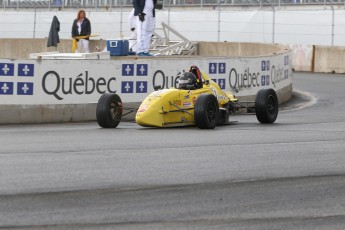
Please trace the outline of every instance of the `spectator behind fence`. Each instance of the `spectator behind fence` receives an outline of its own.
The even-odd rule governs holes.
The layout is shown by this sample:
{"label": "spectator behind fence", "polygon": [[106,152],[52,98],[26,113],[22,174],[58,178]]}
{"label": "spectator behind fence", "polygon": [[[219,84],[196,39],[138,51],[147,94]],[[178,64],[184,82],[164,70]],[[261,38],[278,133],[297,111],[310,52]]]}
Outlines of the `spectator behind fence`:
{"label": "spectator behind fence", "polygon": [[91,34],[91,25],[90,21],[87,17],[86,19],[86,14],[84,10],[79,10],[77,17],[74,21],[72,27],[72,37],[77,40],[77,48],[75,52],[78,53],[83,53],[81,52],[89,53],[89,37]]}

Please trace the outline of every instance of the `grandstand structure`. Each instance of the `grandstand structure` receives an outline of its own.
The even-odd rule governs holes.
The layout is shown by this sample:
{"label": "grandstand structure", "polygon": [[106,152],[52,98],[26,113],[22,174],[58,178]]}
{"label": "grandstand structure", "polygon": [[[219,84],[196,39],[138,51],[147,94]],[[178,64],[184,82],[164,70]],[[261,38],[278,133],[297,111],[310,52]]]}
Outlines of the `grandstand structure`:
{"label": "grandstand structure", "polygon": [[[81,8],[79,7],[88,8],[106,8],[108,9],[114,7],[114,8],[124,6],[129,7],[132,5],[131,0],[0,0],[0,6],[4,9],[9,8],[9,9],[32,8]],[[182,6],[180,7],[187,6],[201,7],[206,6],[241,6],[273,6],[290,5],[297,4],[308,5],[306,4],[315,5],[337,5],[341,4],[345,5],[345,0],[161,0],[163,6]]]}

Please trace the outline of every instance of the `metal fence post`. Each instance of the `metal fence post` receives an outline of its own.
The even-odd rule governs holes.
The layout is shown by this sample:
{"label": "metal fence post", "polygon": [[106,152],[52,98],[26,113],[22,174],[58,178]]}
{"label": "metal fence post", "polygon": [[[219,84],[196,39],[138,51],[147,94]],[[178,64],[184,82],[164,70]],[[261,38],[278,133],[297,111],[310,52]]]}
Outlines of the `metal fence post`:
{"label": "metal fence post", "polygon": [[220,0],[218,0],[217,6],[218,10],[218,33],[217,40],[219,43],[220,39],[220,21],[221,23],[220,15],[221,17],[220,12]]}
{"label": "metal fence post", "polygon": [[273,15],[272,28],[272,43],[275,43],[275,8],[273,4],[272,5],[272,11]]}
{"label": "metal fence post", "polygon": [[[170,9],[171,11],[170,6],[170,0],[166,0],[168,1],[168,24],[170,27],[170,12],[171,14]],[[168,29],[168,32],[167,37],[169,41],[170,39],[170,32]]]}
{"label": "metal fence post", "polygon": [[[123,7],[121,3],[120,8],[120,19],[121,17],[120,22],[120,39],[123,39]],[[120,2],[123,3],[123,1],[126,1],[124,0]]]}
{"label": "metal fence post", "polygon": [[334,46],[334,34],[335,20],[335,13],[334,9],[333,4],[331,4],[332,14],[332,27],[331,42],[331,46]]}
{"label": "metal fence post", "polygon": [[36,4],[36,0],[34,0],[34,23],[33,34],[33,38],[35,38],[36,30],[36,19],[37,15]]}

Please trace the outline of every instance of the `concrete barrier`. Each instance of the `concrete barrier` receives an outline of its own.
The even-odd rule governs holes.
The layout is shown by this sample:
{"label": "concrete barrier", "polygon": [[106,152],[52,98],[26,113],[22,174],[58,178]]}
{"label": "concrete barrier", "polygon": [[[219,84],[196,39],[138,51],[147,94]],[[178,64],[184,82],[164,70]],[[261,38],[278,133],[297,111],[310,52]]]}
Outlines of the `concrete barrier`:
{"label": "concrete barrier", "polygon": [[212,56],[219,57],[217,56],[231,57],[252,57],[269,56],[278,54],[283,53],[290,50],[288,47],[276,44],[256,43],[251,43],[229,42],[198,42],[198,55],[203,56]]}
{"label": "concrete barrier", "polygon": [[312,45],[298,45],[294,44],[292,45],[288,45],[288,46],[292,51],[293,55],[292,62],[292,66],[295,71],[301,71],[312,72],[314,67],[314,46]]}
{"label": "concrete barrier", "polygon": [[[254,43],[226,42],[198,42],[198,56],[213,56],[217,57],[221,56],[226,57],[254,57],[273,55],[288,51],[290,48],[276,44]],[[42,39],[0,39],[0,47],[6,47],[0,50],[0,58],[19,59],[24,59],[28,58],[30,54],[35,53],[48,52],[57,51],[61,53],[71,53],[72,39],[61,39],[57,47],[47,47],[47,38]],[[90,48],[91,52],[95,52],[98,48],[102,51],[106,46],[106,40],[98,40],[90,39]]]}
{"label": "concrete barrier", "polygon": [[[283,46],[275,44],[253,43],[225,42],[199,42],[198,47],[198,55],[203,56],[215,56],[238,57],[246,57],[268,55],[283,52],[288,48]],[[0,47],[7,47],[0,50],[0,58],[19,59],[24,59],[28,58],[30,54],[35,53],[57,51],[63,53],[67,53],[71,52],[72,39],[61,39],[57,47],[47,47],[47,38],[41,39],[4,39],[0,39]],[[313,57],[314,47],[311,45],[287,45],[293,51],[292,68],[296,71],[313,71]],[[93,53],[99,49],[103,50],[107,43],[103,40],[90,39],[90,49]]]}
{"label": "concrete barrier", "polygon": [[[277,91],[279,103],[289,100],[292,94],[292,82],[291,51],[284,46],[265,44],[243,43],[223,43],[201,42],[199,48],[199,55],[191,56],[147,57],[142,58],[136,57],[118,57],[111,60],[49,60],[39,59],[35,60],[24,58],[0,59],[0,124],[33,123],[68,122],[86,121],[95,120],[95,110],[97,101],[101,94],[107,92],[119,94],[125,104],[135,108],[152,91],[154,85],[161,85],[165,88],[173,87],[182,72],[188,70],[189,66],[196,65],[213,79],[226,91],[230,91],[241,99],[254,100],[257,91],[263,88],[272,88]],[[30,49],[17,53],[13,56],[27,56]],[[64,43],[65,50],[69,47],[68,40]],[[100,46],[105,45],[104,41],[98,41]],[[40,43],[42,48],[45,42],[43,38]],[[52,51],[48,50],[37,50],[37,52]],[[133,119],[133,115],[126,119]]]}
{"label": "concrete barrier", "polygon": [[315,52],[314,68],[314,72],[331,73],[345,73],[345,47],[341,46],[336,46],[332,47],[326,46],[314,46],[315,48],[314,52]]}
{"label": "concrete barrier", "polygon": [[[0,39],[0,47],[5,47],[0,49],[0,58],[17,59],[24,59],[29,58],[29,54],[35,53],[48,52],[57,51],[61,53],[70,53],[72,45],[72,39],[61,39],[57,47],[47,47],[47,38],[37,39],[19,39],[15,38],[13,39]],[[97,52],[97,46],[101,50],[105,49],[106,43],[104,40],[96,40],[90,39],[90,52]]]}

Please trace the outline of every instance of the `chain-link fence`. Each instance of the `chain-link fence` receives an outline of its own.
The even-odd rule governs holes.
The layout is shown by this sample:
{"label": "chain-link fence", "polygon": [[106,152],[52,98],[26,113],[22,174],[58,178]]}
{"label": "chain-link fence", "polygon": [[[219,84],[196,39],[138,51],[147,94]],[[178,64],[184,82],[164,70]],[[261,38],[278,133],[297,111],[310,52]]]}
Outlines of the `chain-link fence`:
{"label": "chain-link fence", "polygon": [[[324,6],[280,7],[276,5],[261,8],[257,6],[251,7],[240,7],[216,6],[202,9],[200,5],[194,5],[195,9],[183,6],[187,0],[169,0],[169,2],[165,1],[163,10],[157,11],[157,27],[163,21],[192,41],[231,41],[272,43],[318,45],[345,46],[345,7],[342,3],[328,2]],[[30,8],[24,9],[18,7],[18,11],[4,9],[0,14],[0,38],[46,38],[50,29],[52,18],[55,14],[59,18],[60,24],[60,38],[71,38],[71,24],[76,16],[79,6],[70,4],[72,8],[58,11],[54,8],[50,11],[45,8]],[[130,36],[131,32],[128,23],[128,16],[132,6],[123,0],[118,0],[112,3],[120,3],[124,5],[115,5],[107,11],[103,8],[99,8],[80,6],[87,10],[87,15],[92,22],[93,33],[99,35],[96,39],[104,39]],[[197,0],[212,2],[217,0]],[[222,4],[226,4],[225,0],[221,0]],[[221,4],[220,0],[217,4]],[[104,6],[105,2],[101,2]]]}
{"label": "chain-link fence", "polygon": [[[159,0],[164,7],[175,6],[179,6],[183,7],[188,6],[196,7],[219,6],[275,6],[294,5],[292,4],[301,5],[338,5],[343,4],[345,7],[345,0]],[[40,8],[44,9],[59,8],[101,8],[110,9],[118,7],[125,6],[129,7],[132,5],[131,0],[0,0],[0,6],[4,9],[11,9],[32,8]]]}

